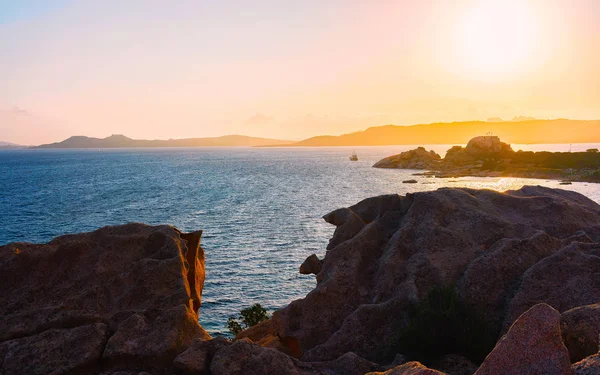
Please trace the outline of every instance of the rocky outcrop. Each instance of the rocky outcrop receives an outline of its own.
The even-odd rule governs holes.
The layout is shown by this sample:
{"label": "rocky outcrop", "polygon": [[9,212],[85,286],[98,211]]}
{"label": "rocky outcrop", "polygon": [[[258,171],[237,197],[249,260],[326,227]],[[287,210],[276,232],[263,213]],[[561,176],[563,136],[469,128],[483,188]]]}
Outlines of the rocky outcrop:
{"label": "rocky outcrop", "polygon": [[170,373],[174,358],[189,347],[195,339],[210,339],[208,335],[197,322],[204,277],[204,253],[199,244],[201,232],[183,234],[169,226],[148,226],[139,223],[103,228],[91,233],[61,236],[46,244],[15,243],[0,247],[0,274],[11,277],[0,277],[0,367],[3,374],[93,373],[121,371],[148,371],[152,373]]}
{"label": "rocky outcrop", "polygon": [[313,254],[306,258],[306,259],[301,265],[299,270],[301,274],[313,274],[317,275],[320,271],[322,267],[322,261],[315,255],[317,254]]}
{"label": "rocky outcrop", "polygon": [[[0,275],[12,275],[0,278],[0,375],[41,374],[163,375],[246,374],[361,375],[366,372],[380,370],[381,366],[349,352],[329,361],[305,363],[279,350],[258,345],[241,335],[235,343],[223,338],[212,339],[197,322],[204,280],[204,253],[200,245],[201,232],[183,233],[169,226],[147,226],[140,223],[99,229],[95,232],[59,237],[44,245],[16,243],[0,247]],[[277,349],[291,348],[293,343],[275,335],[271,340],[284,343]],[[319,260],[315,256],[309,270],[318,273]],[[263,324],[252,328],[264,335]],[[259,344],[268,345],[268,339]]]}
{"label": "rocky outcrop", "polygon": [[414,169],[430,169],[438,167],[441,160],[441,156],[432,150],[428,151],[423,147],[418,147],[418,148],[385,158],[377,162],[373,167],[382,168],[391,168]]}
{"label": "rocky outcrop", "polygon": [[510,145],[500,141],[499,137],[493,136],[481,136],[470,139],[466,147],[455,146],[448,150],[443,160],[442,169],[446,171],[458,168],[481,168],[485,166],[489,167],[490,161],[506,159],[512,159],[515,154]]}
{"label": "rocky outcrop", "polygon": [[568,352],[562,341],[560,327],[560,313],[546,304],[538,304],[533,307],[523,314],[518,319],[511,327],[507,334],[499,341],[494,349],[484,361],[475,375],[511,374],[518,375],[564,375],[573,374]]}
{"label": "rocky outcrop", "polygon": [[510,145],[500,141],[499,137],[495,136],[478,136],[470,140],[465,148],[465,152],[471,155],[480,155],[499,154],[505,152],[509,153],[513,151]]}
{"label": "rocky outcrop", "polygon": [[600,375],[600,353],[592,356],[588,357],[581,361],[576,363],[572,366],[573,372],[574,370],[575,375]]}
{"label": "rocky outcrop", "polygon": [[417,169],[429,170],[435,177],[459,177],[466,176],[489,177],[513,177],[563,179],[565,184],[575,181],[600,182],[600,153],[588,152],[532,152],[514,151],[511,146],[503,142],[496,136],[481,136],[470,139],[466,147],[456,146],[449,149],[443,159],[432,151],[427,152],[423,147],[385,158],[376,163],[373,167],[384,168]]}
{"label": "rocky outcrop", "polygon": [[[267,346],[281,347],[305,361],[331,361],[348,352],[378,363],[387,363],[398,353],[393,344],[398,336],[412,321],[411,308],[436,287],[452,286],[461,302],[484,319],[488,331],[502,335],[502,327],[509,327],[524,312],[539,302],[544,302],[561,312],[598,301],[600,281],[596,277],[600,272],[599,256],[595,249],[600,241],[600,206],[577,193],[540,187],[525,187],[519,190],[502,193],[485,190],[459,189],[443,189],[400,196],[394,195],[371,198],[349,208],[337,210],[325,216],[325,220],[337,226],[318,276],[316,288],[305,297],[276,312],[271,320],[263,323],[260,332],[254,330],[252,338],[256,343],[269,336]],[[559,264],[564,264],[564,270],[559,270]]]}

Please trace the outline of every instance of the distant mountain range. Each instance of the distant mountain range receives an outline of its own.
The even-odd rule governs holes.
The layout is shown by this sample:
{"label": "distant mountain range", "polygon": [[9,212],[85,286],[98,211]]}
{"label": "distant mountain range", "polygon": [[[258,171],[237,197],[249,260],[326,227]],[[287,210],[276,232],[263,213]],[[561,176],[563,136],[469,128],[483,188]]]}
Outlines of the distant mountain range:
{"label": "distant mountain range", "polygon": [[[138,140],[129,138],[123,135],[112,135],[104,139],[81,136],[73,136],[61,142],[40,145],[32,148],[94,148],[187,147],[217,146],[278,147],[362,146],[397,145],[461,144],[476,136],[491,134],[498,136],[505,142],[515,144],[578,143],[600,143],[600,120],[571,120],[567,119],[539,120],[526,117],[519,117],[508,122],[498,118],[492,118],[487,121],[477,121],[423,124],[407,126],[388,125],[369,128],[365,130],[336,136],[316,136],[298,142],[283,140],[235,135],[217,137],[158,140]],[[0,141],[0,149],[27,147]]]}
{"label": "distant mountain range", "polygon": [[412,145],[441,144],[463,144],[475,136],[485,135],[490,133],[509,143],[522,144],[569,143],[593,143],[600,142],[600,120],[571,120],[565,119],[547,120],[501,121],[494,120],[496,121],[479,121],[444,123],[437,123],[406,126],[389,125],[369,128],[362,131],[336,136],[317,136],[301,141],[284,145],[295,147],[338,146]]}
{"label": "distant mountain range", "polygon": [[0,149],[17,149],[24,148],[27,146],[24,146],[8,142],[6,142],[0,141]]}
{"label": "distant mountain range", "polygon": [[104,139],[81,136],[73,136],[61,142],[40,145],[32,148],[61,148],[65,149],[72,148],[125,148],[156,147],[177,147],[228,146],[263,146],[267,145],[278,146],[289,144],[291,141],[243,136],[239,135],[230,135],[218,137],[159,140],[137,140],[129,138],[123,135],[112,135]]}

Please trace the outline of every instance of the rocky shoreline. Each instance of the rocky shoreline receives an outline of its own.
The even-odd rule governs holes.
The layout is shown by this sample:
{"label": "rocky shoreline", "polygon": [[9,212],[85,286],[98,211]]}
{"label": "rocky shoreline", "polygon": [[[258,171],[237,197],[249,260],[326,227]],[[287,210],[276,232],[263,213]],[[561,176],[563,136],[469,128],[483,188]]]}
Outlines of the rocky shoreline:
{"label": "rocky shoreline", "polygon": [[600,182],[600,154],[597,149],[591,149],[587,152],[535,152],[513,151],[510,145],[500,141],[499,137],[491,136],[482,136],[471,139],[465,147],[455,146],[448,150],[444,158],[433,151],[427,151],[422,147],[385,158],[372,165],[377,168],[416,169],[429,171],[424,173],[416,173],[412,175],[442,178],[475,177],[506,177],[548,179],[562,180],[566,182],[574,181],[585,182]]}
{"label": "rocky shoreline", "polygon": [[204,279],[204,251],[200,245],[201,231],[185,234],[172,227],[135,224],[102,228],[94,232],[59,237],[46,244],[13,243],[0,248],[0,374],[215,374],[304,374],[308,375],[419,374],[477,375],[492,374],[600,374],[600,205],[577,193],[540,187],[525,187],[503,193],[486,190],[450,189],[369,198],[353,206],[331,212],[323,218],[336,227],[323,260],[312,254],[300,268],[301,273],[316,275],[316,287],[307,296],[274,313],[271,319],[240,333],[233,341],[210,337],[198,323]]}

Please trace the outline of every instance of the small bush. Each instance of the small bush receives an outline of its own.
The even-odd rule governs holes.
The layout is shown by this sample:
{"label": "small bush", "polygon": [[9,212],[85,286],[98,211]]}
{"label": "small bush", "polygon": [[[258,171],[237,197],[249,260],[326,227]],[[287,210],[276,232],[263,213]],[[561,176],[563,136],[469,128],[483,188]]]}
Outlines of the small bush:
{"label": "small bush", "polygon": [[480,363],[494,347],[498,331],[478,316],[475,311],[464,305],[459,299],[453,287],[438,287],[431,290],[426,297],[410,310],[410,324],[399,333],[395,346],[397,352],[406,355],[409,359],[419,361],[428,365],[445,354],[459,354],[475,362]]}
{"label": "small bush", "polygon": [[258,302],[250,307],[240,311],[240,316],[237,318],[233,317],[229,317],[227,323],[225,327],[234,335],[259,323],[270,318],[270,317],[265,308],[263,308]]}
{"label": "small bush", "polygon": [[499,162],[498,158],[491,156],[482,159],[483,163],[481,167],[482,170],[487,170],[492,171],[490,170],[495,170],[498,168]]}

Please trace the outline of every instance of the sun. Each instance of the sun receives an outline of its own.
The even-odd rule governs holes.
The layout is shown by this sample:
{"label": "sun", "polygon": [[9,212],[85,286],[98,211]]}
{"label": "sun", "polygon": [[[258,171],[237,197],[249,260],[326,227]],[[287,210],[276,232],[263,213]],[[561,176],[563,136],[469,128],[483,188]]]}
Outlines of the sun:
{"label": "sun", "polygon": [[462,18],[457,24],[454,48],[458,62],[464,72],[478,78],[493,80],[524,72],[535,53],[538,27],[535,14],[531,8],[531,4],[526,0],[479,0],[473,2],[471,7],[466,9]]}

